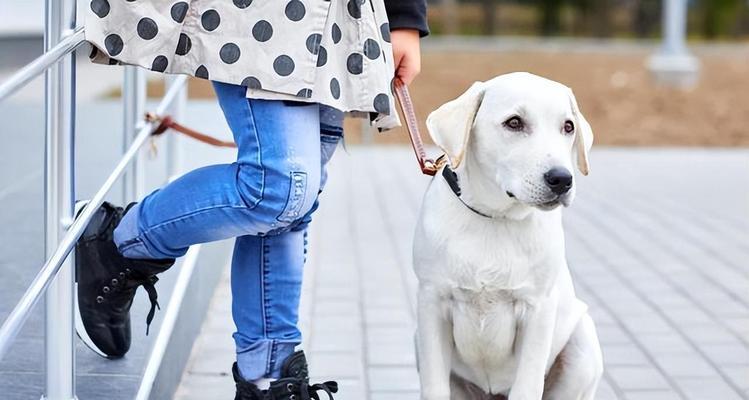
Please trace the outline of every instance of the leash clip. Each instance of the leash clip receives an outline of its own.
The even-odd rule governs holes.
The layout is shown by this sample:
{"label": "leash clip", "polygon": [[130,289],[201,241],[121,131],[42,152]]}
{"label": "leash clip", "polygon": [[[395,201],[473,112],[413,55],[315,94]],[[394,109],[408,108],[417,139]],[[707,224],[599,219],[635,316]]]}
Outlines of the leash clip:
{"label": "leash clip", "polygon": [[399,103],[401,111],[406,121],[406,126],[412,146],[422,173],[429,176],[434,176],[439,169],[446,164],[446,160],[443,154],[435,160],[427,157],[424,147],[419,128],[418,121],[410,94],[407,86],[402,80],[395,78],[393,83],[394,91]]}

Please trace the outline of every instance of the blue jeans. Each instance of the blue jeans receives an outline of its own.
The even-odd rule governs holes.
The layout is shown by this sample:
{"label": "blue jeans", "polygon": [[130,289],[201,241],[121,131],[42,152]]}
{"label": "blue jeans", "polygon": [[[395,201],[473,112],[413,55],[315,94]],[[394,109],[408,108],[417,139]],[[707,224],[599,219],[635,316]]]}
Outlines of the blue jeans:
{"label": "blue jeans", "polygon": [[123,256],[134,258],[176,258],[185,254],[190,245],[236,237],[232,262],[233,318],[237,329],[234,335],[239,369],[244,379],[278,378],[281,364],[301,341],[301,334],[297,326],[299,303],[306,249],[306,228],[317,205],[318,195],[326,180],[325,166],[342,136],[342,115],[340,111],[310,103],[246,99],[243,86],[213,82],[214,89],[238,147],[237,161],[231,164],[213,165],[196,169],[148,195],[125,215],[114,233],[114,240]]}

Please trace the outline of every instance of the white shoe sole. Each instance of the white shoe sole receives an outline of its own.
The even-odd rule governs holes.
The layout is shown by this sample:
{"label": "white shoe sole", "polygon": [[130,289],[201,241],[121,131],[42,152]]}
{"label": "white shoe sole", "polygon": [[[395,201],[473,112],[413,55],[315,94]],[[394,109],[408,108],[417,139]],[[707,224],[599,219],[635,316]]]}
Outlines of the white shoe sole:
{"label": "white shoe sole", "polygon": [[[88,334],[82,321],[78,299],[78,284],[76,280],[74,291],[74,305],[75,325],[76,333],[83,343],[95,353],[100,356],[106,358],[111,358],[97,347]],[[74,213],[74,217],[78,215],[79,211],[84,208],[88,201],[87,200],[76,201]]]}

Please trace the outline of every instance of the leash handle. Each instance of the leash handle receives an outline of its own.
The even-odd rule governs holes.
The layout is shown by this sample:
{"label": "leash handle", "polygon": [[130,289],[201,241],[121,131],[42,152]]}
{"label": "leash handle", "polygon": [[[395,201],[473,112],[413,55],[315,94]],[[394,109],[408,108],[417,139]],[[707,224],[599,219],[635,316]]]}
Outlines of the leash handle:
{"label": "leash handle", "polygon": [[395,78],[393,84],[395,93],[403,116],[406,121],[406,126],[412,146],[422,173],[429,176],[434,176],[441,165],[443,161],[441,156],[435,161],[427,156],[423,143],[416,115],[413,104],[407,85],[399,78]]}

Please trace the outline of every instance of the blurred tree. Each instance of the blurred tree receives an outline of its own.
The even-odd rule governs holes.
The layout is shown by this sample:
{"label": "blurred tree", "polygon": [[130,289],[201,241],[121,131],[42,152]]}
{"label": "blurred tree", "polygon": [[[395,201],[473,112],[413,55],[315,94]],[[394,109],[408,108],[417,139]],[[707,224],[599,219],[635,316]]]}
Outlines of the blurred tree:
{"label": "blurred tree", "polygon": [[441,0],[442,7],[443,11],[442,16],[445,32],[447,34],[454,35],[459,33],[460,27],[460,10],[457,3],[457,0]]}
{"label": "blurred tree", "polygon": [[699,0],[703,23],[702,27],[704,36],[709,39],[725,35],[733,31],[738,19],[742,0]]}
{"label": "blurred tree", "polygon": [[557,35],[560,31],[560,17],[563,0],[537,0],[537,5],[541,16],[540,33],[545,36],[550,36]]}
{"label": "blurred tree", "polygon": [[745,2],[742,2],[739,11],[739,15],[734,34],[736,37],[740,37],[745,36],[749,33],[749,1]]}
{"label": "blurred tree", "polygon": [[635,0],[635,1],[632,19],[632,29],[636,37],[643,38],[648,37],[654,34],[659,23],[661,16],[662,5],[660,0]]}
{"label": "blurred tree", "polygon": [[612,35],[612,27],[611,20],[613,0],[573,0],[573,4],[577,12],[576,25],[574,30],[578,33],[600,37],[608,37]]}
{"label": "blurred tree", "polygon": [[483,15],[483,35],[493,35],[496,31],[496,0],[481,0]]}

